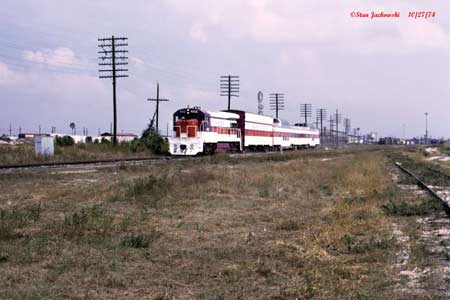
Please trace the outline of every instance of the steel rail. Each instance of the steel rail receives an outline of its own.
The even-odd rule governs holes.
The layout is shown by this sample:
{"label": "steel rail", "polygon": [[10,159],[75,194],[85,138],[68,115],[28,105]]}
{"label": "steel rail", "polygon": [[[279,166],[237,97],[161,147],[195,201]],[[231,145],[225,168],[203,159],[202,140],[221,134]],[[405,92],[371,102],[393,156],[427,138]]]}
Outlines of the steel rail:
{"label": "steel rail", "polygon": [[155,160],[166,160],[170,158],[164,157],[150,156],[152,157],[145,157],[123,158],[102,159],[96,160],[88,160],[68,161],[46,162],[41,163],[35,162],[37,163],[19,164],[14,164],[0,165],[0,170],[5,169],[24,169],[38,167],[51,167],[60,166],[83,165],[98,164],[107,163],[130,162],[136,161],[136,162],[140,161]]}
{"label": "steel rail", "polygon": [[430,193],[430,194],[441,202],[448,216],[449,215],[450,217],[450,206],[448,202],[440,196],[438,195],[436,191],[435,191],[422,180],[419,177],[409,170],[402,166],[400,162],[395,162],[395,165],[401,170],[407,174],[414,178],[418,185],[420,186]]}

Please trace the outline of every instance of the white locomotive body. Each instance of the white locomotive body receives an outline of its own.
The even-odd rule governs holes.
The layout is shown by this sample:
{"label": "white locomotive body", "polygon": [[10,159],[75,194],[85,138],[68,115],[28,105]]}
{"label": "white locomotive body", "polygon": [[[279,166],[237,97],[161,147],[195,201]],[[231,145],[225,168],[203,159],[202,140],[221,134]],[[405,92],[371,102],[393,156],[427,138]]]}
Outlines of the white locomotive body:
{"label": "white locomotive body", "polygon": [[223,144],[228,145],[240,151],[242,150],[241,137],[241,133],[237,125],[237,119],[240,117],[236,114],[227,112],[205,112],[197,108],[187,108],[181,109],[174,113],[174,136],[169,139],[169,152],[173,155],[196,155],[201,153],[210,154],[214,153],[218,145]]}
{"label": "white locomotive body", "polygon": [[218,147],[234,151],[253,150],[266,151],[264,150],[293,149],[315,147],[320,144],[319,132],[307,127],[291,126],[287,123],[273,117],[255,114],[237,110],[214,112],[207,112],[203,111],[198,108],[186,108],[181,109],[174,113],[174,136],[169,139],[169,152],[173,155],[196,155],[202,153],[209,154],[213,154]]}

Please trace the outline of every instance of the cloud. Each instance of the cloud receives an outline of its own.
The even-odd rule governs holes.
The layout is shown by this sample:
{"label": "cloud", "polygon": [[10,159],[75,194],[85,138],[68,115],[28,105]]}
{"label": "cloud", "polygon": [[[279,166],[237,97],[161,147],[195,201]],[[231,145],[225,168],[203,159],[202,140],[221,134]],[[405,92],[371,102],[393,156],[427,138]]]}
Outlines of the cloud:
{"label": "cloud", "polygon": [[443,48],[448,48],[449,44],[449,37],[440,25],[428,21],[420,23],[415,23],[407,22],[410,24],[401,24],[404,26],[400,26],[399,31],[405,44],[412,47],[420,47],[436,49]]}
{"label": "cloud", "polygon": [[63,47],[59,47],[53,50],[51,49],[38,50],[38,51],[25,50],[23,53],[23,58],[27,61],[31,62],[50,66],[55,67],[82,67],[83,63],[77,58],[75,54],[70,48]]}
{"label": "cloud", "polygon": [[5,64],[0,62],[0,85],[8,85],[14,83],[18,80],[18,75],[9,68],[8,65]]}
{"label": "cloud", "polygon": [[[441,24],[436,23],[431,19],[418,21],[406,18],[405,13],[411,9],[409,4],[391,1],[373,1],[331,2],[323,0],[311,1],[290,1],[252,0],[244,1],[236,0],[208,3],[198,0],[187,1],[170,0],[166,2],[180,14],[189,17],[192,25],[187,28],[192,39],[204,42],[208,39],[219,41],[223,40],[250,41],[267,45],[306,47],[333,47],[337,50],[350,51],[364,54],[387,53],[394,49],[398,52],[405,53],[414,52],[431,49],[446,49],[449,45],[449,36]],[[403,14],[400,19],[364,20],[350,17],[350,12],[354,10],[367,12],[376,11],[399,11]]]}
{"label": "cloud", "polygon": [[191,28],[189,34],[192,39],[196,41],[200,41],[202,43],[206,43],[208,39],[207,35],[204,29],[202,24],[193,24]]}
{"label": "cloud", "polygon": [[141,72],[146,70],[146,64],[144,60],[135,56],[130,56],[129,59],[129,63],[134,69],[135,70]]}
{"label": "cloud", "polygon": [[134,65],[140,65],[145,64],[144,60],[140,59],[140,58],[133,56],[132,55],[129,59],[130,63],[132,63]]}

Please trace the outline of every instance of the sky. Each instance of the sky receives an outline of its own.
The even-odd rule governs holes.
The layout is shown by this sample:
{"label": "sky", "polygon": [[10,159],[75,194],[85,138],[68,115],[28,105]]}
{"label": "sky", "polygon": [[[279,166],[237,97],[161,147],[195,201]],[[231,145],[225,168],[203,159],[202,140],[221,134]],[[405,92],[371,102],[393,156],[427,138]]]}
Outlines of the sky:
{"label": "sky", "polygon": [[[22,132],[49,132],[54,125],[57,132],[70,133],[70,122],[76,123],[78,133],[87,127],[91,136],[109,130],[112,119],[112,80],[98,78],[98,37],[128,36],[129,78],[120,78],[117,83],[118,131],[140,134],[155,112],[155,103],[146,100],[156,96],[156,84],[159,80],[161,97],[171,99],[161,104],[160,127],[164,134],[178,108],[198,106],[207,111],[227,109],[227,99],[219,95],[220,75],[240,75],[240,98],[232,98],[232,108],[257,113],[257,92],[262,91],[264,95],[264,114],[275,115],[269,108],[269,93],[285,93],[285,109],[279,115],[292,123],[299,122],[300,103],[312,103],[313,110],[325,108],[329,114],[337,110],[363,133],[377,132],[379,136],[422,136],[425,132],[425,112],[429,112],[428,123],[430,136],[450,138],[450,3],[444,0],[159,0],[132,0],[128,1],[106,0],[2,0],[0,11],[0,134],[9,132],[10,123],[14,134],[21,128]],[[351,12],[372,13],[400,12],[400,18],[351,18]],[[408,13],[417,11],[436,12],[433,18],[408,18]]]}

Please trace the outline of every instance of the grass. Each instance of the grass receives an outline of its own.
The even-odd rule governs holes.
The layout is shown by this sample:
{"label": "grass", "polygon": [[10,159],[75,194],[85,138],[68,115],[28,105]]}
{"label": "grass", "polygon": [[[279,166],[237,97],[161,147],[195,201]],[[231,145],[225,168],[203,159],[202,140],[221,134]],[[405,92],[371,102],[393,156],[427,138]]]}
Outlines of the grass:
{"label": "grass", "polygon": [[78,161],[104,159],[109,159],[135,157],[151,156],[151,153],[143,148],[140,148],[135,151],[127,144],[120,144],[115,147],[109,144],[77,144],[73,146],[59,146],[55,145],[55,156],[36,156],[34,150],[34,146],[29,144],[23,144],[21,145],[0,145],[0,165],[8,165],[25,164],[42,163],[57,162]]}
{"label": "grass", "polygon": [[[38,175],[6,176],[1,178],[5,184],[0,185],[0,208],[6,211],[4,219],[15,235],[0,240],[0,296],[9,299],[57,298],[208,299],[390,299],[395,280],[391,266],[395,248],[391,233],[392,215],[385,214],[382,208],[392,197],[397,197],[386,166],[387,161],[382,150],[376,147],[338,150],[293,152],[259,157],[232,157],[220,155],[193,161],[175,161],[162,165],[107,169],[92,173],[47,173]],[[37,218],[30,212],[39,204]],[[18,206],[14,214],[10,201]]]}
{"label": "grass", "polygon": [[442,211],[443,207],[441,203],[436,199],[428,196],[423,199],[418,203],[414,203],[403,201],[390,201],[382,206],[386,214],[393,216],[422,216],[429,215],[437,211]]}
{"label": "grass", "polygon": [[270,194],[273,189],[273,177],[271,176],[265,176],[259,180],[260,181],[256,183],[256,186],[258,190],[258,195],[265,198],[270,196]]}
{"label": "grass", "polygon": [[138,248],[148,248],[151,243],[152,243],[161,237],[162,233],[158,231],[154,230],[153,231],[149,231],[151,232],[147,234],[137,234],[139,235],[132,234],[124,238],[121,243],[123,247]]}
{"label": "grass", "polygon": [[75,237],[79,237],[92,234],[93,235],[103,236],[110,233],[113,229],[114,215],[101,206],[97,205],[89,207],[85,207],[77,211],[68,213],[65,215],[64,220],[61,225],[61,234],[66,237],[72,238]]}
{"label": "grass", "polygon": [[301,226],[297,220],[293,220],[289,219],[288,220],[284,220],[278,225],[278,229],[280,230],[289,231],[295,231],[299,230]]}
{"label": "grass", "polygon": [[33,205],[29,207],[21,208],[15,206],[11,208],[0,208],[0,241],[12,239],[21,237],[23,235],[18,231],[22,228],[26,227],[28,224],[36,222],[40,219],[41,215],[41,208],[40,204],[36,205]]}
{"label": "grass", "polygon": [[441,153],[448,155],[450,155],[450,142],[446,142],[444,143],[439,145],[438,148],[439,149]]}
{"label": "grass", "polygon": [[[406,168],[414,173],[420,178],[426,181],[427,184],[431,185],[446,186],[450,186],[450,169],[446,168],[444,164],[438,164],[428,161],[424,160],[425,156],[423,154],[422,148],[418,148],[413,151],[413,149],[399,153],[394,153],[389,155],[389,159],[394,162],[400,162],[402,166]],[[408,176],[404,175],[400,177],[400,184],[416,184],[415,180]]]}

